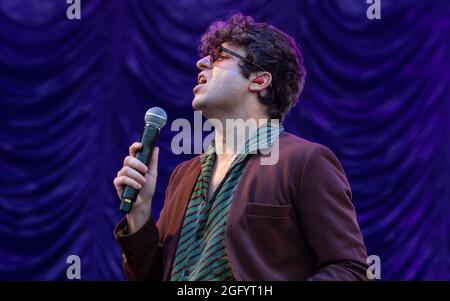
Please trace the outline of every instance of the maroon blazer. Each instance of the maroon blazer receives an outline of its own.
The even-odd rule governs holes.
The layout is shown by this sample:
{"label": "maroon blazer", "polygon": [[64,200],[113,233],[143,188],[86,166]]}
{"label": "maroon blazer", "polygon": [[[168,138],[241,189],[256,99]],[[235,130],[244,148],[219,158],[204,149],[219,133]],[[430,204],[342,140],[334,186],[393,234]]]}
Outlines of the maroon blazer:
{"label": "maroon blazer", "polygon": [[[344,172],[338,160],[328,148],[285,132],[279,137],[279,162],[274,165],[260,165],[261,156],[271,156],[260,154],[251,156],[249,160],[233,197],[225,232],[226,251],[236,280],[367,280],[366,251],[351,200],[351,191]],[[200,162],[198,156],[177,166],[171,176],[167,189],[164,207],[156,225],[152,217],[141,229],[131,235],[126,235],[126,218],[116,226],[115,234],[123,255],[123,265],[126,276],[131,280],[169,280],[182,224],[190,197],[200,171]]]}

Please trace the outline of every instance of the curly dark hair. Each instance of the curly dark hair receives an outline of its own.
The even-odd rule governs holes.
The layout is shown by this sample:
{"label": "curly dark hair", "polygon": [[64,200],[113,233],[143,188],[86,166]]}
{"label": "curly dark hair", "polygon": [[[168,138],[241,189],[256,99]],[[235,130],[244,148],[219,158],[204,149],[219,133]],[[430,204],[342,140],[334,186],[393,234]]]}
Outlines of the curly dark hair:
{"label": "curly dark hair", "polygon": [[[271,119],[276,119],[283,120],[285,115],[296,103],[304,85],[306,75],[306,71],[303,62],[303,57],[294,40],[289,35],[270,25],[265,23],[256,23],[251,16],[245,16],[241,13],[237,12],[232,14],[226,21],[216,21],[212,23],[201,38],[199,49],[199,56],[206,56],[219,45],[225,42],[238,46],[244,47],[247,54],[246,59],[262,67],[266,71],[271,73],[272,77],[272,85],[268,87],[268,92],[263,96],[259,94],[259,101],[267,107],[267,112]],[[242,61],[240,65],[242,73],[247,79],[253,71],[254,73],[260,69],[252,64]]]}

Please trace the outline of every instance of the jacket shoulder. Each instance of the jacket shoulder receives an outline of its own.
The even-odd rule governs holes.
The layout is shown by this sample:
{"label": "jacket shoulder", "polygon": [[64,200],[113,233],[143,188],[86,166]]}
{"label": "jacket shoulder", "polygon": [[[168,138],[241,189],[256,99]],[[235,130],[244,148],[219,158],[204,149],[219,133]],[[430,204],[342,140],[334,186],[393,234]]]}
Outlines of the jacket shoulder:
{"label": "jacket shoulder", "polygon": [[200,166],[200,159],[201,155],[198,155],[188,160],[182,161],[184,162],[179,163],[176,169],[180,169],[180,171],[184,170],[188,170],[197,167],[195,166]]}
{"label": "jacket shoulder", "polygon": [[310,154],[311,152],[320,151],[332,151],[329,148],[321,144],[314,142],[308,140],[297,136],[287,132],[283,132],[279,138],[279,142],[280,152],[283,152],[289,154],[291,153],[296,156],[302,156]]}
{"label": "jacket shoulder", "polygon": [[188,160],[182,162],[177,165],[173,171],[170,178],[169,183],[169,184],[178,179],[182,178],[188,174],[195,173],[195,172],[200,170],[200,156],[202,155],[198,155]]}
{"label": "jacket shoulder", "polygon": [[288,165],[292,166],[296,166],[296,168],[301,168],[309,161],[314,158],[318,158],[322,157],[330,159],[333,161],[338,161],[338,160],[334,153],[327,147],[321,144],[314,142],[308,140],[289,133],[284,131],[279,137],[280,161],[286,161]]}

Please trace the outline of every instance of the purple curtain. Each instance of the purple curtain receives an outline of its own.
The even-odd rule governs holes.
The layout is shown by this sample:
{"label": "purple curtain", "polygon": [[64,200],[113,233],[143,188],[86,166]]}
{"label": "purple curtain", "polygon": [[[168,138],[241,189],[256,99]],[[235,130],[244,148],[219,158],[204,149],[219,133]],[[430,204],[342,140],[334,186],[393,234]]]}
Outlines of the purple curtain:
{"label": "purple curtain", "polygon": [[177,118],[193,119],[192,101],[197,72],[195,65],[199,38],[213,20],[226,17],[233,9],[251,15],[258,21],[268,22],[289,33],[298,41],[303,52],[308,73],[304,93],[284,123],[287,131],[326,145],[336,153],[346,172],[353,190],[353,200],[369,254],[381,256],[382,280],[433,280],[450,278],[449,118],[450,114],[450,29],[450,2],[445,0],[425,1],[417,0],[403,1],[381,0],[381,20],[368,20],[366,0],[216,1],[159,0],[151,1],[123,0],[81,1],[81,20],[67,20],[65,0],[1,0],[0,5],[0,279],[66,280],[67,257],[72,254],[80,256],[82,280],[123,280],[119,252],[111,231],[122,215],[118,210],[119,200],[111,183],[131,143],[138,140],[144,124],[143,115],[150,106],[162,106],[169,115],[169,123],[162,131],[159,142],[161,150],[158,185],[153,211],[156,218],[162,206],[166,184],[174,166],[192,156],[172,154],[170,146],[171,138],[177,133],[170,131],[170,122]]}

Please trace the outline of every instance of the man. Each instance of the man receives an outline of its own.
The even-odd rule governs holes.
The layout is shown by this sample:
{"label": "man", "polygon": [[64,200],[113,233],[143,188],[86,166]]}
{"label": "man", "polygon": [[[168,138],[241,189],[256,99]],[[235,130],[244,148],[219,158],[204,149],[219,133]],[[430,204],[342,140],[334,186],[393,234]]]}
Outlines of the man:
{"label": "man", "polygon": [[[305,74],[302,57],[292,38],[271,26],[263,23],[256,23],[250,18],[237,13],[224,22],[214,22],[202,37],[200,49],[202,57],[196,64],[200,71],[192,105],[215,125],[215,138],[205,153],[177,166],[170,178],[163,210],[157,223],[153,220],[150,210],[157,177],[158,147],[155,151],[148,167],[134,158],[141,145],[136,142],[130,146],[130,155],[125,158],[124,165],[113,181],[120,198],[125,184],[141,190],[133,209],[117,227],[115,233],[123,254],[123,266],[128,279],[151,280],[366,280],[366,252],[351,200],[350,188],[341,166],[331,151],[322,145],[310,142],[285,132],[277,123],[296,102],[304,84]],[[232,138],[234,131],[223,126],[228,120],[256,120],[257,129],[248,135],[241,144]],[[275,164],[261,164],[274,151],[279,152]]]}

